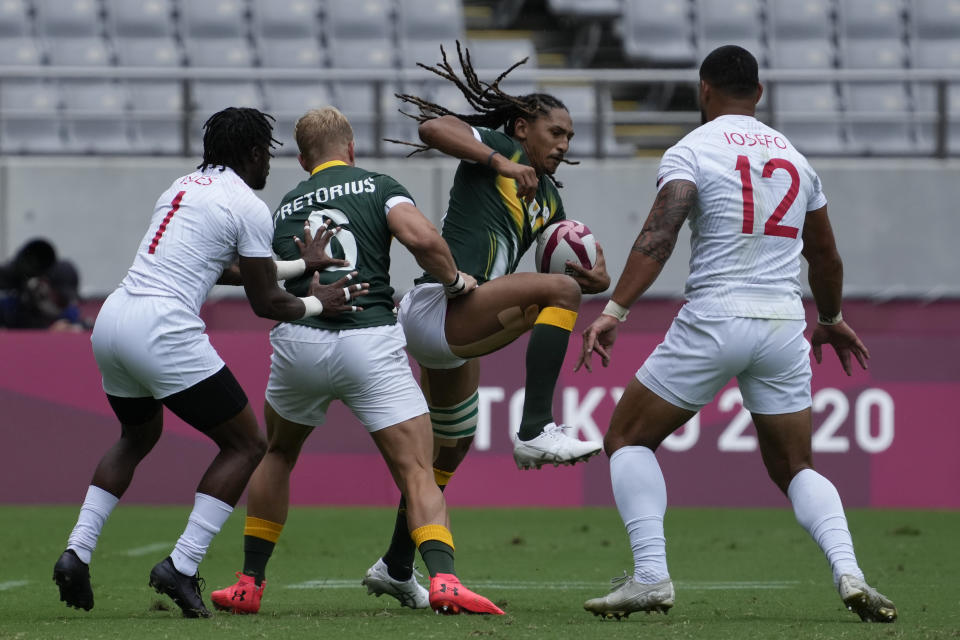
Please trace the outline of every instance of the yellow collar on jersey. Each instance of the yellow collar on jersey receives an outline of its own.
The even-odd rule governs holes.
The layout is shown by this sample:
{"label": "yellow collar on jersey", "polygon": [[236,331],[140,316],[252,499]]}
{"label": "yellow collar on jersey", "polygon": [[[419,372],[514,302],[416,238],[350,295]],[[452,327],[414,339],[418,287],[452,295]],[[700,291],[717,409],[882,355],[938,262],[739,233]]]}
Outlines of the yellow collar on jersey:
{"label": "yellow collar on jersey", "polygon": [[311,176],[312,176],[319,172],[332,166],[341,165],[347,166],[346,162],[339,160],[331,160],[315,167],[311,172]]}

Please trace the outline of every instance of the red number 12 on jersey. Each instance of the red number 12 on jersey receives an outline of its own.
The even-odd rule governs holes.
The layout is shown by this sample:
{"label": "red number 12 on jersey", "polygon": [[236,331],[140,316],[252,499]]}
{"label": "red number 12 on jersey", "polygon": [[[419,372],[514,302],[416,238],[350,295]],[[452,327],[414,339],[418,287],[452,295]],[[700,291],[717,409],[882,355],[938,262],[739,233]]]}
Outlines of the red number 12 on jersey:
{"label": "red number 12 on jersey", "polygon": [[[786,170],[791,178],[791,184],[787,192],[771,216],[764,225],[764,235],[794,238],[798,238],[799,228],[779,224],[793,203],[799,191],[800,181],[799,173],[793,164],[784,158],[773,158],[765,164],[762,173],[762,178],[770,178],[775,170],[780,169]],[[740,174],[741,180],[743,203],[743,219],[742,234],[753,234],[754,216],[754,206],[752,182],[750,172],[750,161],[746,155],[738,155],[736,169]]]}

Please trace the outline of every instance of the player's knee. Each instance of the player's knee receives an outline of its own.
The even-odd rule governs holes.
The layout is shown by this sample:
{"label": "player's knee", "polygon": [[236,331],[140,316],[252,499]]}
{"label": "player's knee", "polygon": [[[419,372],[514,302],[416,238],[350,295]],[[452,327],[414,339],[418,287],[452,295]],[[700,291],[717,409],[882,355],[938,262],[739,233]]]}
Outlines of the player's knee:
{"label": "player's knee", "polygon": [[579,307],[581,299],[581,290],[579,285],[572,277],[561,274],[549,274],[549,279],[547,288],[548,298],[546,306],[553,306],[576,311]]}

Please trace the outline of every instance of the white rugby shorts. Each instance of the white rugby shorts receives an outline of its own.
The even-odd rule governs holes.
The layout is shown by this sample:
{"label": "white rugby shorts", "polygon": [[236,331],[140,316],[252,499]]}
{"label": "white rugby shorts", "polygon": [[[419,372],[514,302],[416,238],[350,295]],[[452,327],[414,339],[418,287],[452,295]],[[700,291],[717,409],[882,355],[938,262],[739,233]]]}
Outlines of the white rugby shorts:
{"label": "white rugby shorts", "polygon": [[752,413],[774,415],[796,412],[811,406],[811,368],[809,358],[809,344],[803,335],[806,321],[735,317],[705,317],[684,306],[674,320],[663,341],[647,359],[636,375],[638,381],[671,404],[693,411],[698,411],[712,400],[731,378],[736,376],[743,399],[743,406]]}
{"label": "white rugby shorts", "polygon": [[218,372],[225,364],[210,343],[202,320],[175,298],[131,294],[121,287],[108,296],[97,317],[91,338],[94,355],[102,375],[104,391],[109,395],[130,398],[151,397],[161,399],[189,388]]}
{"label": "white rugby shorts", "polygon": [[393,325],[338,331],[330,331],[297,324],[283,323],[271,330],[270,339],[273,350],[266,399],[281,417],[299,424],[313,426],[323,424],[329,404],[335,399],[343,401],[370,433],[428,413],[426,402],[411,370],[404,348],[404,336],[400,325]]}
{"label": "white rugby shorts", "polygon": [[447,308],[447,299],[442,285],[438,283],[425,283],[416,286],[405,294],[398,307],[398,322],[402,325],[407,344],[407,350],[421,366],[432,369],[450,369],[460,367],[468,361],[453,354],[445,338],[445,320]]}

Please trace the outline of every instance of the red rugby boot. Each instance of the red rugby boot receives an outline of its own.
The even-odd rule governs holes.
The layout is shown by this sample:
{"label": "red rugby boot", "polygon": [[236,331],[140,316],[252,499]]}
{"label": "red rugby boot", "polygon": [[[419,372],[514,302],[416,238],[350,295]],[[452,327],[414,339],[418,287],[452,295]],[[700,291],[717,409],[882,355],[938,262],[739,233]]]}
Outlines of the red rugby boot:
{"label": "red rugby boot", "polygon": [[267,582],[263,580],[258,588],[255,583],[255,579],[237,571],[236,576],[240,579],[235,585],[211,592],[211,599],[216,609],[224,611],[229,611],[235,614],[256,614],[259,610],[263,593]]}
{"label": "red rugby boot", "polygon": [[471,591],[461,584],[456,575],[439,573],[430,580],[429,602],[431,607],[435,612],[449,615],[463,613],[504,615],[503,611],[486,598]]}

